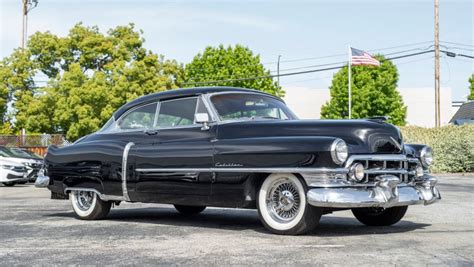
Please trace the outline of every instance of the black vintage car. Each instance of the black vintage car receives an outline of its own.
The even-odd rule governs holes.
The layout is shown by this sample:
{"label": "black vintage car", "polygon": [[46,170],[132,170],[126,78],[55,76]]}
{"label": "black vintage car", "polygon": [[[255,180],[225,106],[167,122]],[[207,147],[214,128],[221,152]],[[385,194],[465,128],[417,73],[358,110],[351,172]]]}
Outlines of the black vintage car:
{"label": "black vintage car", "polygon": [[50,146],[44,161],[45,165],[36,184],[51,190],[53,199],[70,199],[75,212],[80,219],[100,219],[106,217],[112,206],[123,201],[173,204],[180,213],[195,214],[203,211],[207,206],[257,209],[262,222],[270,231],[280,234],[302,234],[315,227],[323,214],[350,209],[358,220],[367,225],[392,225],[404,216],[409,204],[430,204],[441,198],[435,185],[437,180],[427,173],[433,157],[428,146],[404,144],[400,130],[380,119],[352,120],[299,120],[280,98],[254,90],[223,87],[180,89],[144,96],[121,106],[99,132],[83,137],[71,146],[60,148]]}

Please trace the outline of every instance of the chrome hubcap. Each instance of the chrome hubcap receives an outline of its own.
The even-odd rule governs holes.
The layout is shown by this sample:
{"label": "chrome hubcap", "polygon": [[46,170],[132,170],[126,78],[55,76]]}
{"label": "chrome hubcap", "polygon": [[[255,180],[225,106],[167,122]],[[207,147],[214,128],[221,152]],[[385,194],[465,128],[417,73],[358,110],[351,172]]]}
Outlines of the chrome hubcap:
{"label": "chrome hubcap", "polygon": [[95,192],[90,192],[80,191],[78,192],[74,192],[75,198],[77,205],[81,210],[85,211],[89,210],[93,202]]}
{"label": "chrome hubcap", "polygon": [[298,192],[297,186],[292,182],[286,179],[277,181],[273,184],[268,192],[267,199],[267,207],[272,218],[279,222],[288,222],[294,219],[297,215],[299,211],[300,207],[300,196]]}

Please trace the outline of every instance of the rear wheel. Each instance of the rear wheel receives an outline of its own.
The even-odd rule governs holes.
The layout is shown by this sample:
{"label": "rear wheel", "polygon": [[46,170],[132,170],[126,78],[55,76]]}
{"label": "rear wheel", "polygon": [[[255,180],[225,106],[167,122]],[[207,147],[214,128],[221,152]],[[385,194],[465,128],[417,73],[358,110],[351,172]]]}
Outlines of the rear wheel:
{"label": "rear wheel", "polygon": [[204,206],[194,206],[178,205],[174,205],[175,209],[180,213],[186,215],[193,215],[198,214],[205,210],[206,207]]}
{"label": "rear wheel", "polygon": [[306,198],[306,188],[303,182],[295,176],[291,174],[272,174],[265,179],[258,193],[257,200],[257,206],[260,219],[266,228],[272,232],[277,234],[290,235],[297,235],[306,233],[316,227],[319,222],[322,212],[321,208],[314,207],[308,204]]}
{"label": "rear wheel", "polygon": [[70,195],[71,202],[75,213],[79,219],[88,220],[96,220],[105,218],[108,214],[112,206],[112,202],[104,201],[99,198],[95,192],[85,191],[72,191]]}
{"label": "rear wheel", "polygon": [[381,208],[362,208],[352,209],[354,216],[362,223],[369,226],[387,226],[392,225],[400,221],[404,216],[407,210],[408,206],[398,206],[400,207],[385,208],[387,209]]}
{"label": "rear wheel", "polygon": [[3,185],[9,187],[11,187],[15,185],[17,183],[11,182],[4,182]]}

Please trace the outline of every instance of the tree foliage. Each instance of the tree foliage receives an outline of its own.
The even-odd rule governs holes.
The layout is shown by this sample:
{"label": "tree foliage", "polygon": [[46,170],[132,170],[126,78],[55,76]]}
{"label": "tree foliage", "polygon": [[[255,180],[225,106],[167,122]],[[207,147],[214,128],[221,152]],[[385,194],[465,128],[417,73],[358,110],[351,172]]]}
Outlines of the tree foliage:
{"label": "tree foliage", "polygon": [[469,79],[470,87],[469,86],[470,92],[470,93],[468,97],[468,100],[474,100],[474,75],[473,73]]}
{"label": "tree foliage", "polygon": [[[143,48],[144,40],[141,36],[142,32],[136,31],[133,24],[110,29],[106,34],[102,34],[97,27],[87,27],[77,23],[64,38],[47,32],[37,33],[30,37],[26,50],[17,50],[9,57],[4,59],[0,67],[0,95],[7,91],[13,103],[16,129],[24,128],[29,132],[63,132],[70,141],[99,129],[118,107],[139,96],[177,87],[184,73],[182,66],[175,61],[165,60],[163,56],[155,54]],[[39,77],[48,81],[46,86],[36,87],[32,78]],[[5,122],[5,109],[0,111]]]}
{"label": "tree foliage", "polygon": [[225,81],[217,83],[204,83],[207,81],[213,81],[235,79],[250,77],[265,76],[270,75],[270,71],[266,69],[260,61],[260,56],[255,54],[248,48],[240,45],[224,47],[224,44],[217,47],[206,47],[203,53],[200,53],[195,56],[191,63],[187,64],[185,68],[185,86],[228,86],[241,87],[259,90],[278,96],[282,96],[285,94],[279,85],[270,78],[250,80],[232,81]]}
{"label": "tree foliage", "polygon": [[[380,67],[366,66],[352,66],[352,118],[366,118],[374,116],[390,116],[389,122],[398,125],[405,125],[406,111],[407,109],[403,102],[402,98],[396,89],[398,80],[398,73],[396,67],[391,61],[385,60],[383,56],[375,56],[381,63]],[[334,75],[330,89],[331,100],[322,107],[321,114],[323,118],[333,119],[344,118],[348,118],[348,68],[344,67]]]}

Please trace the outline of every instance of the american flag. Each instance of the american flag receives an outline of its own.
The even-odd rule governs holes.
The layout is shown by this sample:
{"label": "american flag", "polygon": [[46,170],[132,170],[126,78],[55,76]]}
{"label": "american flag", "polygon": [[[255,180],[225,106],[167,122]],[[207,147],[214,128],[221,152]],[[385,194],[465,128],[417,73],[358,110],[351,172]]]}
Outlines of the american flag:
{"label": "american flag", "polygon": [[357,49],[351,47],[351,65],[367,65],[380,66],[380,62],[368,53],[364,51]]}

